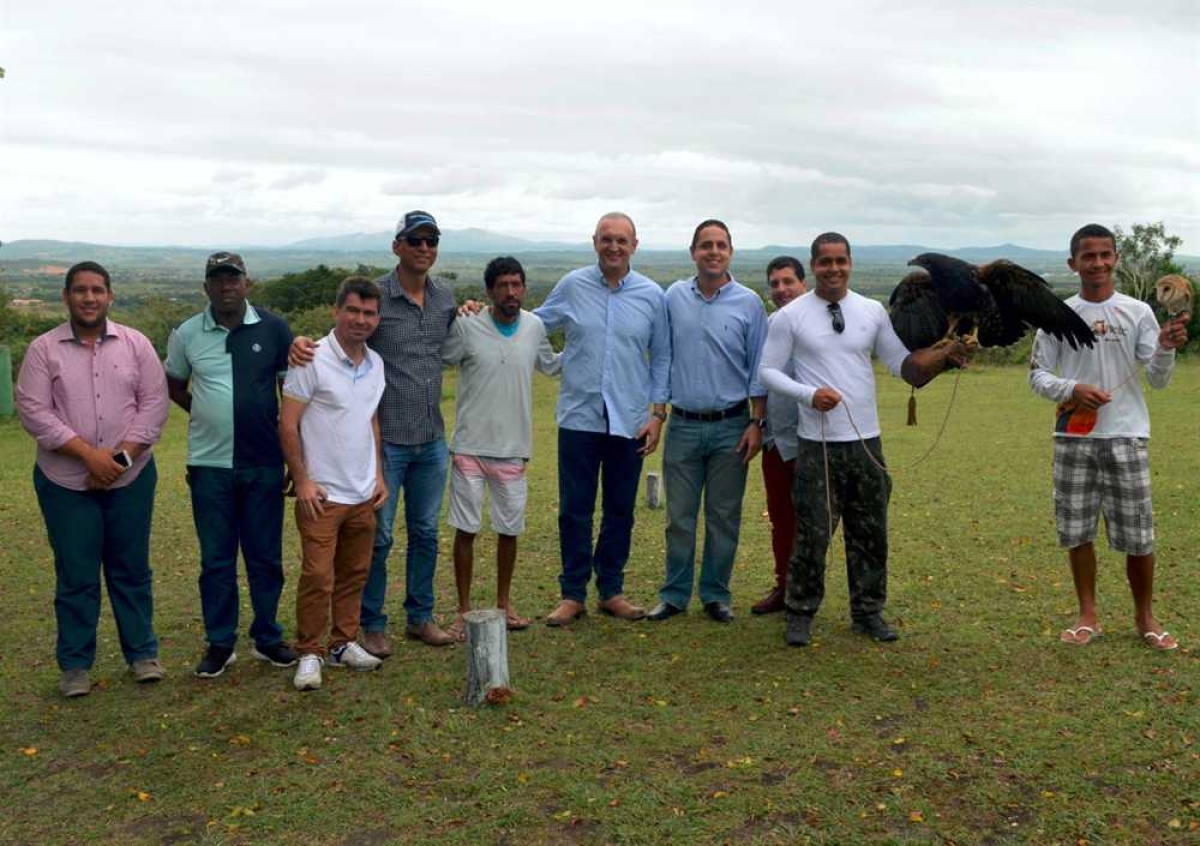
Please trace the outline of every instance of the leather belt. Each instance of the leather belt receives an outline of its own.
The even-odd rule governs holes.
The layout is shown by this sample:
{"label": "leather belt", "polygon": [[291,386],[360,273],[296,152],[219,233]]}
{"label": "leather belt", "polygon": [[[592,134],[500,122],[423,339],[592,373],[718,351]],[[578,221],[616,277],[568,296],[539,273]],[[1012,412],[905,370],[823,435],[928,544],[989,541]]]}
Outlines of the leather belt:
{"label": "leather belt", "polygon": [[748,410],[748,403],[745,399],[723,410],[699,412],[690,411],[672,405],[672,414],[679,416],[683,419],[691,421],[712,422],[724,420],[738,415]]}

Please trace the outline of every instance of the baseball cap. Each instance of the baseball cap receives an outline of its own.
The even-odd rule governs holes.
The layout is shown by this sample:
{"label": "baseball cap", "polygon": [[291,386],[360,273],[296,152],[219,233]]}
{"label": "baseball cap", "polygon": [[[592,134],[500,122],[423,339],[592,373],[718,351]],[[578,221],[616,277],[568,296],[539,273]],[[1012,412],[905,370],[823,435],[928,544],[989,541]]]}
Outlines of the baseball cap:
{"label": "baseball cap", "polygon": [[210,255],[207,260],[205,276],[207,277],[212,275],[217,271],[223,269],[232,269],[244,275],[246,274],[244,262],[241,256],[235,253],[221,251]]}
{"label": "baseball cap", "polygon": [[409,234],[418,229],[423,228],[431,229],[440,236],[440,230],[434,217],[427,212],[419,210],[406,212],[396,225],[395,238],[399,238]]}

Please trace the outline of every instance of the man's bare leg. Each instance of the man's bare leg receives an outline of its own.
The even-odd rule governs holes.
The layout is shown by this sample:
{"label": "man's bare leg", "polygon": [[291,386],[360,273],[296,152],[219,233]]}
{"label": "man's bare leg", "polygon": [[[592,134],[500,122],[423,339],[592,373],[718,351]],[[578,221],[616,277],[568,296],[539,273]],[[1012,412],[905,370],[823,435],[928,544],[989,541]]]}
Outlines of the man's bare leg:
{"label": "man's bare leg", "polygon": [[1148,632],[1158,637],[1150,639],[1158,642],[1153,644],[1158,648],[1170,648],[1167,644],[1175,642],[1175,638],[1169,634],[1164,637],[1164,628],[1153,615],[1152,609],[1155,557],[1153,553],[1146,555],[1127,555],[1126,562],[1128,579],[1133,597],[1135,609],[1135,623],[1139,633],[1144,638]]}
{"label": "man's bare leg", "polygon": [[[1069,549],[1068,556],[1079,607],[1079,613],[1073,628],[1062,633],[1061,638],[1064,642],[1080,644],[1087,643],[1099,630],[1095,609],[1096,560],[1094,544],[1091,542]],[[1084,628],[1093,630],[1088,633]]]}
{"label": "man's bare leg", "polygon": [[476,535],[460,529],[456,531],[453,551],[456,587],[458,596],[458,613],[454,624],[447,629],[458,641],[465,640],[465,623],[462,616],[471,609],[470,600],[471,583],[473,576],[473,547]]}
{"label": "man's bare leg", "polygon": [[505,611],[509,630],[528,627],[529,621],[520,617],[512,607],[510,593],[517,552],[517,536],[497,533],[497,606]]}

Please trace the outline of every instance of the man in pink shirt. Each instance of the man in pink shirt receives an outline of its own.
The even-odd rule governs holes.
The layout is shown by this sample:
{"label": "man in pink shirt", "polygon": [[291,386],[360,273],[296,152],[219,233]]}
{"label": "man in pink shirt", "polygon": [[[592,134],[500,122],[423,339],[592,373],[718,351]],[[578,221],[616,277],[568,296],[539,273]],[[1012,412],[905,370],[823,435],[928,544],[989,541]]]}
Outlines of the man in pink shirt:
{"label": "man in pink shirt", "polygon": [[62,298],[69,311],[69,321],[36,338],[28,347],[18,378],[16,403],[21,423],[38,443],[34,485],[54,555],[56,578],[57,661],[62,672],[58,690],[66,697],[84,696],[92,690],[89,672],[95,657],[100,601],[100,574],[102,566],[123,653],[136,682],[155,682],[164,676],[152,623],[152,574],[149,564],[149,536],[157,474],[150,449],[160,436],[169,410],[164,370],[153,347],[144,334],[106,319],[113,297],[109,273],[96,262],[81,262],[67,272]]}

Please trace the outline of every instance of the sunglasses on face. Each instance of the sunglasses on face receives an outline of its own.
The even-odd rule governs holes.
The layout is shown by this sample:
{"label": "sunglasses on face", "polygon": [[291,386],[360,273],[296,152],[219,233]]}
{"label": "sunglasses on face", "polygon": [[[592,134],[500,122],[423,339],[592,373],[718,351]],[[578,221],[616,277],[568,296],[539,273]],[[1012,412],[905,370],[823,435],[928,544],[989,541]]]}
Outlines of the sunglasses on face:
{"label": "sunglasses on face", "polygon": [[415,248],[425,245],[430,248],[437,248],[440,240],[439,236],[430,236],[408,235],[403,239],[408,246]]}
{"label": "sunglasses on face", "polygon": [[840,308],[840,303],[829,303],[827,307],[830,315],[833,330],[837,333],[841,334],[845,328],[845,324],[844,317]]}

